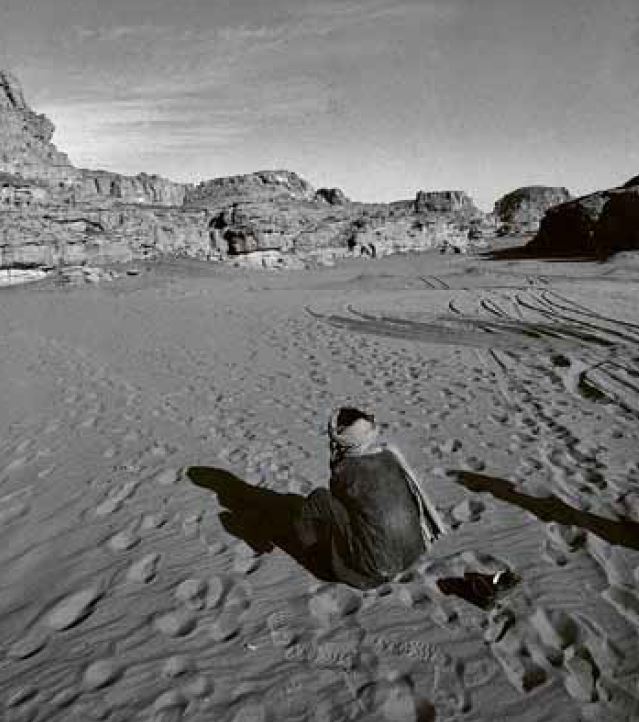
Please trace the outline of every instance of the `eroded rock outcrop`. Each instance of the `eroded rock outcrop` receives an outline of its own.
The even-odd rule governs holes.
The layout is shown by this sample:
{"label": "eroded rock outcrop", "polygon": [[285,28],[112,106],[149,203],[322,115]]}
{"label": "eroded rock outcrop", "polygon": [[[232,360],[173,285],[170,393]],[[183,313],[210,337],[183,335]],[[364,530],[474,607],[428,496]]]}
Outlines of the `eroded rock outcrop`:
{"label": "eroded rock outcrop", "polygon": [[115,202],[170,206],[181,206],[184,200],[187,188],[185,184],[176,183],[160,176],[141,173],[135,176],[126,176],[104,170],[82,170],[80,177],[73,186],[74,202],[89,202],[99,199],[109,199]]}
{"label": "eroded rock outcrop", "polygon": [[623,186],[593,193],[549,209],[543,218],[538,233],[526,247],[527,251],[536,255],[567,257],[590,257],[602,260],[619,251],[639,249],[639,187],[633,180]]}
{"label": "eroded rock outcrop", "polygon": [[245,257],[248,264],[269,267],[296,267],[302,259],[326,259],[362,253],[372,256],[438,247],[464,251],[476,242],[478,230],[486,218],[462,191],[420,191],[415,199],[379,205],[351,202],[338,187],[315,190],[307,181],[289,170],[272,170],[209,180],[195,185],[179,184],[155,175],[127,176],[103,170],[78,169],[52,144],[53,123],[29,109],[18,81],[8,73],[0,71],[0,266],[18,268],[91,264],[152,258],[167,254],[236,261]]}
{"label": "eroded rock outcrop", "polygon": [[351,202],[340,188],[319,188],[314,195],[316,200],[324,201],[331,205],[344,205]]}
{"label": "eroded rock outcrop", "polygon": [[479,213],[472,200],[464,191],[425,191],[421,190],[417,194],[415,201],[415,212],[419,214],[432,212],[443,213]]}
{"label": "eroded rock outcrop", "polygon": [[59,151],[51,141],[55,129],[53,124],[46,116],[36,113],[28,107],[21,87],[16,77],[7,71],[0,69],[0,171],[11,174],[17,174],[26,178],[37,178],[49,180],[66,180],[75,176],[76,172],[66,154]]}
{"label": "eroded rock outcrop", "polygon": [[187,189],[184,200],[185,207],[192,207],[217,209],[223,206],[231,206],[235,203],[246,202],[257,203],[291,201],[310,201],[314,199],[315,190],[308,182],[293,172],[284,170],[260,171],[249,174],[210,179]]}
{"label": "eroded rock outcrop", "polygon": [[212,246],[205,212],[167,208],[135,207],[105,208],[101,209],[77,206],[72,208],[51,208],[45,213],[0,213],[0,267],[33,268],[43,266],[79,265],[85,263],[93,265],[181,255],[205,259],[217,258],[221,254]]}
{"label": "eroded rock outcrop", "polygon": [[538,230],[541,220],[547,211],[553,207],[570,201],[572,197],[569,191],[563,187],[527,186],[515,190],[505,195],[495,203],[494,214],[500,227],[499,231],[502,235],[526,232],[533,232]]}
{"label": "eroded rock outcrop", "polygon": [[594,245],[596,254],[600,257],[606,257],[617,252],[631,250],[639,250],[639,184],[631,186],[626,192],[613,193],[604,206],[594,231]]}

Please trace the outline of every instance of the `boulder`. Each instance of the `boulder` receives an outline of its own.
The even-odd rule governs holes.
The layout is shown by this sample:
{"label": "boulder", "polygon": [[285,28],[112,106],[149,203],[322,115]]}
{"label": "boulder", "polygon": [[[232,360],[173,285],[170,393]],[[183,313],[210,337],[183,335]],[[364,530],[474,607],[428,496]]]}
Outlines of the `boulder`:
{"label": "boulder", "polygon": [[603,261],[615,252],[639,249],[639,186],[626,184],[622,187],[597,192],[549,209],[543,218],[538,233],[526,247],[527,251],[536,254],[566,257],[576,256],[597,258]]}
{"label": "boulder", "polygon": [[605,258],[619,251],[639,250],[639,185],[633,189],[612,194],[604,206],[594,230],[593,243],[597,257]]}
{"label": "boulder", "polygon": [[611,195],[610,191],[602,191],[550,208],[542,219],[539,230],[535,237],[527,244],[526,249],[532,253],[550,256],[564,257],[579,256],[596,256],[596,251],[594,241],[594,234],[596,225],[603,210]]}
{"label": "boulder", "polygon": [[551,208],[571,200],[571,196],[568,190],[562,187],[532,186],[527,186],[515,190],[503,196],[495,204],[493,213],[502,229],[500,234],[536,231],[544,214]]}
{"label": "boulder", "polygon": [[315,194],[315,199],[318,200],[323,201],[331,205],[344,205],[350,202],[349,200],[340,188],[319,188]]}

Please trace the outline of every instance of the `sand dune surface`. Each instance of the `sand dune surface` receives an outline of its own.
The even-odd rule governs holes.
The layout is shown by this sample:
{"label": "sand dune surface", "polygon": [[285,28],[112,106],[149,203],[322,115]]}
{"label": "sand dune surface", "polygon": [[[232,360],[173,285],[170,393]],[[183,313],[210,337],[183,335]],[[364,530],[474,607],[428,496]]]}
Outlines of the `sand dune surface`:
{"label": "sand dune surface", "polygon": [[[182,261],[158,264],[102,284],[60,288],[48,280],[0,290],[0,702],[2,719],[18,721],[241,720],[522,720],[639,720],[639,258],[625,253],[605,264],[531,261],[512,262],[426,253],[310,271],[267,273]],[[258,548],[246,530],[233,529],[228,500],[255,485],[274,510],[329,482],[326,424],[331,408],[346,402],[371,409],[407,458],[451,529],[417,564],[392,582],[367,592],[320,580],[277,545]],[[521,581],[486,610],[438,584],[470,570],[490,573],[507,567]]]}

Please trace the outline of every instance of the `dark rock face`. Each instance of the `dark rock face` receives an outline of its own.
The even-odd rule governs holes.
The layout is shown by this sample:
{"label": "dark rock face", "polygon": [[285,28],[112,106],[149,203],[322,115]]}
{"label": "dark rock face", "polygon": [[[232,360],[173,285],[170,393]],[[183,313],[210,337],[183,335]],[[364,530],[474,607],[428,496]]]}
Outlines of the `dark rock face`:
{"label": "dark rock face", "polygon": [[340,188],[321,188],[316,191],[315,196],[315,200],[322,200],[332,205],[344,205],[350,202],[344,193]]}
{"label": "dark rock face", "polygon": [[502,233],[511,233],[536,231],[544,214],[551,208],[571,200],[571,196],[568,190],[562,187],[530,186],[520,188],[504,196],[495,203],[494,214],[502,229]]}
{"label": "dark rock face", "polygon": [[552,208],[546,214],[542,220],[539,231],[526,248],[532,253],[553,256],[582,256],[604,259],[619,251],[639,249],[639,187],[627,184],[624,187],[600,191]]}
{"label": "dark rock face", "polygon": [[604,191],[589,195],[549,209],[541,221],[539,231],[527,247],[534,252],[554,256],[592,256],[595,252],[593,237],[596,224],[609,196],[608,192]]}
{"label": "dark rock face", "polygon": [[603,208],[594,232],[594,244],[596,252],[599,257],[606,257],[619,251],[639,250],[639,186],[635,186],[633,190],[626,192],[613,194]]}
{"label": "dark rock face", "polygon": [[632,188],[639,187],[639,175],[636,176],[632,178],[623,185],[623,188]]}

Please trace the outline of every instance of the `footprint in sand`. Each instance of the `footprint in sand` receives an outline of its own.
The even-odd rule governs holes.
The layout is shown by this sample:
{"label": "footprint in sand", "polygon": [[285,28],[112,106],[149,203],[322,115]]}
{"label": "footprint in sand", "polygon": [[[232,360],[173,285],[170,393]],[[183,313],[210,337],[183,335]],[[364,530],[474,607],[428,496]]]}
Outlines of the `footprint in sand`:
{"label": "footprint in sand", "polygon": [[207,602],[207,596],[208,586],[205,581],[198,579],[191,578],[185,580],[178,585],[174,594],[176,601],[182,604],[189,609],[196,611],[203,609]]}
{"label": "footprint in sand", "polygon": [[154,722],[179,722],[182,718],[189,702],[179,690],[169,690],[158,697],[155,701],[152,707],[152,715],[151,720]]}
{"label": "footprint in sand", "polygon": [[100,689],[113,683],[122,675],[122,669],[114,659],[105,659],[96,661],[90,664],[85,671],[83,677],[83,682],[85,689],[92,690]]}
{"label": "footprint in sand", "polygon": [[196,538],[199,536],[200,526],[202,520],[203,514],[202,512],[196,512],[185,517],[185,518],[182,524],[182,530],[184,535],[187,540],[191,540]]}
{"label": "footprint in sand", "polygon": [[154,478],[154,483],[164,486],[172,485],[180,481],[181,477],[181,469],[177,468],[167,468],[157,474]]}
{"label": "footprint in sand", "polygon": [[181,608],[156,617],[154,624],[157,629],[166,636],[174,638],[188,635],[196,627],[196,619],[193,613],[188,609]]}
{"label": "footprint in sand", "polygon": [[36,626],[27,631],[27,633],[12,644],[6,655],[11,659],[21,660],[26,659],[34,655],[43,649],[49,641],[50,631],[38,626]]}
{"label": "footprint in sand", "polygon": [[141,539],[133,530],[124,530],[117,533],[110,538],[107,543],[110,549],[115,552],[128,551],[140,543]]}
{"label": "footprint in sand", "polygon": [[0,526],[7,525],[13,521],[26,515],[30,510],[30,505],[27,498],[30,494],[30,487],[0,498]]}
{"label": "footprint in sand", "polygon": [[331,585],[315,592],[309,601],[309,612],[324,625],[330,625],[337,619],[341,619],[357,612],[361,605],[362,601],[361,596],[352,590],[342,585]]}
{"label": "footprint in sand", "polygon": [[375,719],[385,720],[387,722],[413,722],[417,719],[421,722],[433,722],[436,718],[435,707],[427,700],[416,695],[412,679],[408,677],[402,677],[398,679],[382,680],[366,686],[357,694],[356,699],[359,711],[367,714],[371,713],[375,715]]}
{"label": "footprint in sand", "polygon": [[209,579],[207,587],[206,606],[209,610],[218,607],[221,603],[226,590],[226,585],[222,577],[215,575]]}
{"label": "footprint in sand", "polygon": [[226,591],[227,585],[221,577],[214,577],[209,580],[207,602],[207,609],[218,608],[223,600],[223,606],[218,616],[209,626],[209,635],[215,642],[224,642],[234,638],[239,634],[241,627],[241,617],[251,604],[252,600],[252,591],[250,585],[246,582],[232,586]]}
{"label": "footprint in sand", "polygon": [[142,519],[140,529],[143,531],[161,528],[167,521],[167,514],[163,511],[152,514],[145,514]]}
{"label": "footprint in sand", "polygon": [[559,566],[564,566],[568,561],[568,556],[586,545],[586,534],[584,530],[574,526],[568,526],[560,524],[556,522],[551,522],[546,525],[546,532],[547,538],[544,543],[543,548],[543,555],[546,559]]}
{"label": "footprint in sand", "polygon": [[162,676],[168,679],[174,679],[189,673],[192,669],[192,663],[187,657],[180,655],[175,655],[167,659],[162,666]]}
{"label": "footprint in sand", "polygon": [[478,521],[485,510],[485,504],[479,499],[471,497],[468,497],[451,509],[451,515],[456,525],[465,523]]}
{"label": "footprint in sand", "polygon": [[131,479],[120,486],[112,493],[108,495],[106,499],[96,508],[95,512],[96,516],[102,517],[113,513],[119,510],[124,502],[134,494],[139,484],[139,480],[135,479]]}
{"label": "footprint in sand", "polygon": [[157,553],[149,553],[132,564],[127,573],[127,579],[129,582],[142,583],[149,583],[156,577],[158,565],[161,559],[161,554]]}
{"label": "footprint in sand", "polygon": [[44,624],[49,628],[56,631],[61,631],[74,626],[91,614],[97,602],[103,595],[103,593],[98,586],[91,586],[87,588],[70,595],[64,598],[55,605],[45,616],[43,620]]}
{"label": "footprint in sand", "polygon": [[288,610],[280,610],[270,614],[267,618],[267,623],[272,643],[277,647],[288,647],[297,641],[300,635],[300,631],[297,627],[293,614]]}
{"label": "footprint in sand", "polygon": [[209,628],[209,634],[212,640],[216,642],[225,642],[234,638],[239,634],[241,626],[237,609],[224,609],[215,621],[213,621]]}

